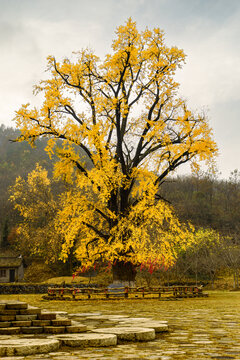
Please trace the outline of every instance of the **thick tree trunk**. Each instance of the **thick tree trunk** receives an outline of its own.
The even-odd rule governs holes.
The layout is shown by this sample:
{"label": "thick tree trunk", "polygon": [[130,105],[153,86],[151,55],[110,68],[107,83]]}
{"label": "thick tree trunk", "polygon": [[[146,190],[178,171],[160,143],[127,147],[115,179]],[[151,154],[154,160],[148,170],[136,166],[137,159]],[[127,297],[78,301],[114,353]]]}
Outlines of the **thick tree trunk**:
{"label": "thick tree trunk", "polygon": [[128,262],[118,261],[118,260],[112,265],[113,281],[114,283],[118,283],[117,282],[125,284],[130,286],[134,285],[136,276],[136,266],[131,263],[132,262]]}

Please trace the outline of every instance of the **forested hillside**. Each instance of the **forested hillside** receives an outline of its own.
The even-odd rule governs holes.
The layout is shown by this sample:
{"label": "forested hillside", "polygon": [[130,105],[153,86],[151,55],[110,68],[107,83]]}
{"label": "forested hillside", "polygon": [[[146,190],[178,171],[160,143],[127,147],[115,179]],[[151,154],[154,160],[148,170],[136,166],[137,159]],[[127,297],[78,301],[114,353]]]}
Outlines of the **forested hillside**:
{"label": "forested hillside", "polygon": [[37,148],[32,148],[27,142],[19,143],[11,142],[19,135],[19,131],[12,128],[1,125],[0,128],[0,233],[2,237],[6,238],[6,232],[10,232],[11,227],[15,225],[17,221],[17,213],[13,211],[12,206],[8,200],[9,196],[8,191],[9,186],[13,185],[18,176],[26,177],[29,172],[33,170],[37,162],[50,171],[52,170],[52,164],[49,160],[48,156],[44,150],[46,143],[45,139],[37,141]]}
{"label": "forested hillside", "polygon": [[180,217],[183,221],[190,220],[196,227],[210,227],[225,235],[227,235],[240,232],[240,173],[238,170],[234,170],[230,175],[228,180],[222,180],[216,177],[214,178],[206,174],[198,177],[194,176],[184,176],[169,180],[162,186],[161,191],[162,196],[172,203],[176,209]]}
{"label": "forested hillside", "polygon": [[164,278],[168,277],[179,281],[189,278],[194,278],[197,283],[203,279],[211,282],[212,286],[219,275],[230,275],[233,281],[232,283],[234,288],[239,288],[240,250],[240,175],[239,170],[234,170],[226,181],[208,175],[179,177],[168,181],[161,187],[161,195],[169,200],[175,208],[181,220],[186,221],[191,221],[199,231],[196,243],[180,255],[174,268],[170,269],[167,274],[162,274]]}

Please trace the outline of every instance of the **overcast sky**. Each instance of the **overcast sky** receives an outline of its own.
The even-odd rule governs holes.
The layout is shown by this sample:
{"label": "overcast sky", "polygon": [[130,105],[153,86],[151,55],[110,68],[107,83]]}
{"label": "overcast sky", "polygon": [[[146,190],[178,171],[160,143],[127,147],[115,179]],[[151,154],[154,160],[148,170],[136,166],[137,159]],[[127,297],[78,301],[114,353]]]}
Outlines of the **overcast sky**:
{"label": "overcast sky", "polygon": [[46,57],[51,54],[60,59],[66,56],[71,56],[71,52],[79,50],[88,46],[95,50],[97,55],[102,56],[109,51],[116,27],[123,24],[130,15],[136,23],[139,29],[159,27],[165,31],[167,45],[182,48],[187,55],[186,65],[177,75],[177,79],[181,82],[180,93],[189,103],[193,109],[206,109],[220,152],[218,159],[218,168],[221,173],[221,177],[227,178],[234,169],[240,169],[240,118],[240,0],[235,0],[49,0],[0,0],[0,53],[1,57],[0,76],[0,125],[13,126],[14,111],[18,109],[22,103],[35,102],[32,93],[32,86],[45,77]]}

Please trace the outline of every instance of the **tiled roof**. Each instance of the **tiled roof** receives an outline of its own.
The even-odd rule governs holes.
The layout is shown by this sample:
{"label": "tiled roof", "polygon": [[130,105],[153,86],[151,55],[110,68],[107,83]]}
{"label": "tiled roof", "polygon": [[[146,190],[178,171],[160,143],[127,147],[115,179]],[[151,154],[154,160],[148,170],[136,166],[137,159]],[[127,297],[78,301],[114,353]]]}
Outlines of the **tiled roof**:
{"label": "tiled roof", "polygon": [[0,258],[15,258],[19,257],[20,253],[13,250],[1,248],[0,246]]}
{"label": "tiled roof", "polygon": [[19,253],[16,252],[12,250],[0,248],[0,268],[5,267],[3,268],[10,267],[19,267],[22,263],[22,257],[20,257]]}
{"label": "tiled roof", "polygon": [[22,258],[1,258],[0,256],[0,268],[15,267],[19,267],[22,263]]}

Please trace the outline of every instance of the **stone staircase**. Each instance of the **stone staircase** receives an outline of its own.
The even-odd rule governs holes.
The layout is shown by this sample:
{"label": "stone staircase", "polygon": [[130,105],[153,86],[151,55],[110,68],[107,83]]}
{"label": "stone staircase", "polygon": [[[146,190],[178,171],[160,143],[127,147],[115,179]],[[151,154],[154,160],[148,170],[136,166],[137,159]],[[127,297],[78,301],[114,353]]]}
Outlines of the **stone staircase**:
{"label": "stone staircase", "polygon": [[43,334],[41,333],[50,334],[79,333],[86,331],[86,326],[78,323],[75,323],[68,319],[64,318],[58,317],[56,313],[44,311],[39,308],[31,306],[24,302],[14,301],[0,301],[0,335],[32,334]]}

